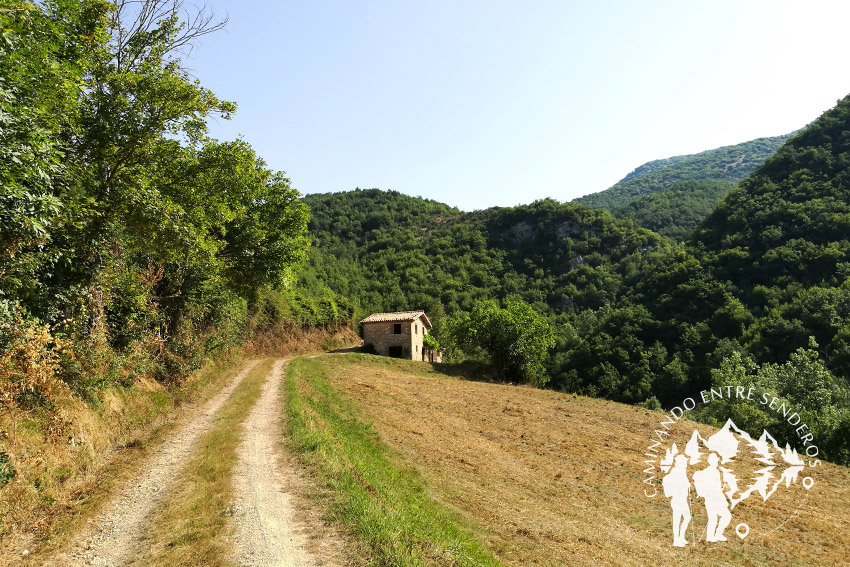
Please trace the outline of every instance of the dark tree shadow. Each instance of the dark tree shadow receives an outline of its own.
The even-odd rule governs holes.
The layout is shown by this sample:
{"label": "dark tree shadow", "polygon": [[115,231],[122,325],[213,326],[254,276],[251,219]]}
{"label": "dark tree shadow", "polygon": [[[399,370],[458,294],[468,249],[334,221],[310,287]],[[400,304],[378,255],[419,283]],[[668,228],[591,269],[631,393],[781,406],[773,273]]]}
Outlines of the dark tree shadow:
{"label": "dark tree shadow", "polygon": [[490,366],[484,363],[473,361],[465,361],[454,363],[431,363],[431,366],[435,372],[449,376],[472,381],[492,383],[506,383],[497,378],[495,373]]}

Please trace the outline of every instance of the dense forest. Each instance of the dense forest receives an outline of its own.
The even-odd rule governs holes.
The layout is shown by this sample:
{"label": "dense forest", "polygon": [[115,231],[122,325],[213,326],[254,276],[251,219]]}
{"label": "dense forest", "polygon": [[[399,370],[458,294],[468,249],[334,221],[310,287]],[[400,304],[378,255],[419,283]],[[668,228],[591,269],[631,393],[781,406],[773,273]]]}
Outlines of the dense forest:
{"label": "dense forest", "polygon": [[403,309],[409,306],[426,309],[439,327],[442,315],[471,310],[481,300],[517,297],[541,309],[554,309],[561,313],[604,306],[616,298],[624,274],[637,270],[651,252],[668,248],[665,239],[626,220],[617,220],[606,212],[544,199],[531,205],[464,213],[445,205],[392,192],[371,189],[332,194],[308,195],[304,198],[312,212],[309,231],[314,241],[299,277],[304,288],[320,294],[324,286],[354,302],[359,316],[381,309]]}
{"label": "dense forest", "polygon": [[625,207],[635,200],[668,188],[680,181],[717,180],[735,183],[745,178],[750,174],[791,137],[793,133],[788,135],[766,138],[761,138],[740,144],[723,147],[691,155],[678,156],[649,162],[639,167],[609,189],[577,198],[573,202],[592,208],[601,208],[611,211]]}
{"label": "dense forest", "polygon": [[731,180],[697,180],[677,181],[669,187],[637,199],[625,206],[612,211],[613,215],[619,218],[627,217],[633,220],[636,224],[679,242],[683,242],[706,217],[712,213],[717,204],[735,185]]}
{"label": "dense forest", "polygon": [[[465,213],[435,202],[377,190],[306,196],[313,215],[309,228],[314,243],[299,277],[304,288],[348,297],[358,316],[377,310],[424,308],[434,317],[436,337],[460,358],[468,355],[447,330],[453,319],[466,317],[484,300],[523,301],[547,317],[556,337],[545,363],[549,387],[653,407],[668,406],[698,391],[734,378],[776,393],[816,425],[819,448],[833,460],[850,463],[850,299],[848,251],[848,142],[850,138],[850,97],[788,142],[734,190],[730,181],[680,180],[651,200],[638,200],[613,215],[605,211],[547,199],[523,206]],[[771,426],[791,440],[793,432],[775,415],[758,411],[736,417],[745,426]],[[637,220],[658,230],[653,232],[635,224]],[[714,414],[695,416],[711,422]]]}

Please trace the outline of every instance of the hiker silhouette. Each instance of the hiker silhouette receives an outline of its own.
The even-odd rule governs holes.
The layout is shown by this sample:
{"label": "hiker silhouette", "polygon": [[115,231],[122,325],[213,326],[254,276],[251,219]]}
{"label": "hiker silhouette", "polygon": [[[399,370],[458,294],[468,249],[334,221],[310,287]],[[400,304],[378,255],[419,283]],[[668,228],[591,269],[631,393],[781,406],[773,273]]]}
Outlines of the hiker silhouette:
{"label": "hiker silhouette", "polygon": [[693,474],[694,487],[698,496],[704,499],[704,504],[708,518],[706,530],[706,542],[728,541],[723,534],[732,517],[729,508],[729,502],[724,493],[723,487],[724,483],[718,464],[720,460],[718,454],[713,452],[708,455],[708,466],[704,469],[698,471]]}
{"label": "hiker silhouette", "polygon": [[662,483],[665,497],[669,497],[673,516],[673,523],[674,547],[685,547],[687,543],[686,530],[692,518],[689,503],[690,481],[687,474],[688,457],[682,453],[675,457],[673,466],[663,479]]}
{"label": "hiker silhouette", "polygon": [[[658,463],[661,473],[665,475],[662,479],[663,491],[672,509],[674,546],[683,547],[688,544],[686,529],[691,524],[691,540],[695,545],[699,540],[694,532],[694,516],[698,511],[692,507],[690,488],[692,484],[698,498],[702,498],[707,517],[705,536],[706,543],[727,541],[724,532],[732,520],[732,513],[738,504],[756,494],[766,503],[781,485],[791,488],[807,465],[797,451],[787,443],[783,449],[765,429],[758,439],[738,428],[730,418],[723,427],[706,439],[695,429],[681,453],[675,442],[666,448]],[[734,472],[735,467],[748,472],[754,463],[758,466],[755,475]],[[802,484],[807,491],[814,483],[810,477],[804,477]],[[745,534],[737,533],[743,540],[749,532],[748,528]]]}

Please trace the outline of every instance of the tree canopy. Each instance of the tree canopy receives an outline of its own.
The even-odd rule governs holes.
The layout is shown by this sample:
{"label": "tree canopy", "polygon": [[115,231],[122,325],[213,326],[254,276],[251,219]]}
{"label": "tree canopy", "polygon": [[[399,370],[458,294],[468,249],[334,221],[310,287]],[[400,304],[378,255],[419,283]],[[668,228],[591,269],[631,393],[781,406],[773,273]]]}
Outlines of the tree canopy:
{"label": "tree canopy", "polygon": [[460,313],[448,322],[449,343],[460,349],[482,349],[499,379],[520,378],[527,382],[541,386],[547,383],[543,363],[548,353],[548,349],[554,346],[554,334],[546,320],[529,305],[521,300],[509,299],[502,308],[492,301],[481,303],[475,306],[471,313]]}
{"label": "tree canopy", "polygon": [[[0,327],[11,330],[16,320],[51,326],[74,347],[61,369],[66,379],[79,387],[84,377],[98,374],[133,375],[143,371],[165,379],[178,379],[211,349],[240,340],[261,292],[290,282],[307,246],[308,209],[283,173],[271,171],[245,140],[221,141],[209,138],[206,125],[210,117],[230,118],[237,105],[221,99],[193,78],[180,58],[197,38],[223,27],[213,14],[170,0],[127,2],[53,0],[39,3],[16,2],[0,12],[3,33],[0,42],[0,245]],[[0,348],[9,347],[17,335],[0,333]]]}

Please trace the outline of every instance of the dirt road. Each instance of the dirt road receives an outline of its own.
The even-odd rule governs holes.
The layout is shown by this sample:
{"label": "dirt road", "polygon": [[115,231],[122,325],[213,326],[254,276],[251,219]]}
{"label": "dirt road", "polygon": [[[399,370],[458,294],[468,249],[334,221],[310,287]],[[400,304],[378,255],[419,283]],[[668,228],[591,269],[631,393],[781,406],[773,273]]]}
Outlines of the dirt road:
{"label": "dirt road", "polygon": [[275,365],[269,378],[264,385],[263,393],[244,424],[245,434],[242,442],[238,449],[239,462],[234,473],[234,487],[237,497],[235,508],[236,540],[236,555],[240,563],[247,565],[268,566],[316,567],[316,563],[307,550],[308,538],[304,525],[297,525],[294,520],[296,515],[291,494],[282,490],[286,483],[284,476],[286,468],[278,457],[278,449],[281,433],[279,418],[281,409],[278,394],[286,361],[280,360]]}
{"label": "dirt road", "polygon": [[[330,556],[337,555],[342,546],[311,541],[310,531],[320,532],[320,540],[329,536],[310,513],[299,513],[293,503],[292,487],[287,485],[303,482],[291,461],[281,455],[281,406],[279,398],[280,384],[287,360],[277,361],[266,381],[261,397],[244,423],[244,438],[238,450],[239,461],[233,479],[237,499],[234,503],[236,540],[232,559],[243,565],[310,567],[333,564],[338,562],[315,561],[308,548],[315,549],[324,546],[331,551]],[[227,402],[231,394],[259,361],[248,362],[225,388],[206,404],[181,428],[162,443],[142,469],[138,476],[116,494],[97,519],[75,539],[69,548],[53,556],[45,565],[59,567],[82,565],[101,567],[115,567],[126,564],[138,554],[142,528],[153,511],[166,501],[176,478],[191,456],[199,438],[210,428],[216,414]]]}

